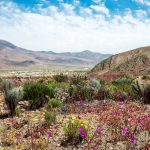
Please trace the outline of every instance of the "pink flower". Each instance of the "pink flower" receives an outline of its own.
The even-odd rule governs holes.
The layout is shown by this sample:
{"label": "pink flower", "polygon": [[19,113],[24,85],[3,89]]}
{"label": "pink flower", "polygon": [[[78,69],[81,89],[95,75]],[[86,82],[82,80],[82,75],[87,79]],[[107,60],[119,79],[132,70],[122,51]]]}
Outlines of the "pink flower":
{"label": "pink flower", "polygon": [[126,128],[123,128],[121,129],[123,133],[124,133],[126,137],[129,137],[129,133]]}
{"label": "pink flower", "polygon": [[54,125],[53,127],[54,129],[58,129],[58,125]]}
{"label": "pink flower", "polygon": [[83,131],[81,132],[80,133],[81,137],[86,137],[87,135],[87,133]]}
{"label": "pink flower", "polygon": [[82,131],[85,129],[82,127],[80,127],[79,130]]}
{"label": "pink flower", "polygon": [[53,133],[52,132],[48,132],[48,137],[52,137]]}
{"label": "pink flower", "polygon": [[127,131],[127,129],[125,128],[120,129],[122,130],[122,132],[126,133]]}
{"label": "pink flower", "polygon": [[127,137],[129,137],[129,132],[126,132],[125,135]]}
{"label": "pink flower", "polygon": [[100,134],[102,133],[102,130],[99,126],[97,129],[97,133]]}
{"label": "pink flower", "polygon": [[133,146],[135,143],[135,138],[133,137],[132,136],[130,142]]}

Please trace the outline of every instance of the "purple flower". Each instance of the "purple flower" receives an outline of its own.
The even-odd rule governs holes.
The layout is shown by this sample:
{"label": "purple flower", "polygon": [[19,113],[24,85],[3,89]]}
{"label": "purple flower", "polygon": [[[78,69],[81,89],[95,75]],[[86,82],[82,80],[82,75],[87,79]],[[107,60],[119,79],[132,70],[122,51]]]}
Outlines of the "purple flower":
{"label": "purple flower", "polygon": [[52,132],[48,132],[48,137],[52,137],[53,133]]}
{"label": "purple flower", "polygon": [[126,133],[127,131],[127,129],[125,128],[120,129],[122,130],[122,132]]}
{"label": "purple flower", "polygon": [[126,132],[125,135],[127,137],[129,137],[129,132]]}
{"label": "purple flower", "polygon": [[120,106],[123,106],[123,102],[118,102],[119,107]]}
{"label": "purple flower", "polygon": [[84,129],[82,126],[78,129],[81,131],[85,130]]}
{"label": "purple flower", "polygon": [[81,132],[80,133],[81,137],[86,137],[87,135],[87,133],[83,131]]}

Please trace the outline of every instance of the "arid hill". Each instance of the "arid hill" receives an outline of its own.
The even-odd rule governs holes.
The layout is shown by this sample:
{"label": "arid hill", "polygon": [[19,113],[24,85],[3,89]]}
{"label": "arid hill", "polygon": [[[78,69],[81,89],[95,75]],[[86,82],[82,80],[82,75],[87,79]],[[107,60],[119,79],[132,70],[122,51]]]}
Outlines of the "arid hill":
{"label": "arid hill", "polygon": [[33,51],[24,49],[16,46],[9,42],[2,40],[0,40],[0,68],[1,70],[10,69],[30,68],[41,68],[46,67],[44,68],[63,67],[78,67],[76,68],[84,67],[84,68],[88,67],[92,67],[97,63],[109,57],[111,55],[109,54],[104,54],[92,52],[88,50],[82,51],[83,52],[78,52],[70,53],[72,52],[57,53],[50,51]]}
{"label": "arid hill", "polygon": [[135,72],[139,73],[144,74],[150,73],[150,46],[146,47],[143,47],[139,48],[129,51],[125,52],[115,55],[112,56],[104,60],[96,65],[91,71],[92,72],[106,73],[107,72]]}

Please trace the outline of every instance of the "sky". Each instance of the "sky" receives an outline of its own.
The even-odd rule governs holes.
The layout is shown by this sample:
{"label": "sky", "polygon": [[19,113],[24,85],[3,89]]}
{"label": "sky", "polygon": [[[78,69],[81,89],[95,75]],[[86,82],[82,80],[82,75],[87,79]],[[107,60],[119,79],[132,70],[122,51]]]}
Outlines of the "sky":
{"label": "sky", "polygon": [[109,53],[114,54],[118,53],[136,48],[150,45],[150,0],[0,0],[0,39],[6,40],[16,45],[30,50],[64,52],[74,52],[86,50],[91,50],[96,52],[105,53]]}

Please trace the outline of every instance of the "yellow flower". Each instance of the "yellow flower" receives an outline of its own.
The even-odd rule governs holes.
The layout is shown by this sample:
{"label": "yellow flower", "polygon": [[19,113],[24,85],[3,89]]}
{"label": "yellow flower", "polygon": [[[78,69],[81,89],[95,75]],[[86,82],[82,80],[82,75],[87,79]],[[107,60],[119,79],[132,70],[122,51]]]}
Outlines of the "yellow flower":
{"label": "yellow flower", "polygon": [[9,132],[8,136],[11,136],[9,137],[13,138],[15,134],[12,130],[11,132]]}
{"label": "yellow flower", "polygon": [[84,127],[86,130],[88,128],[86,124]]}
{"label": "yellow flower", "polygon": [[83,122],[82,124],[81,122],[80,126],[84,126]]}

